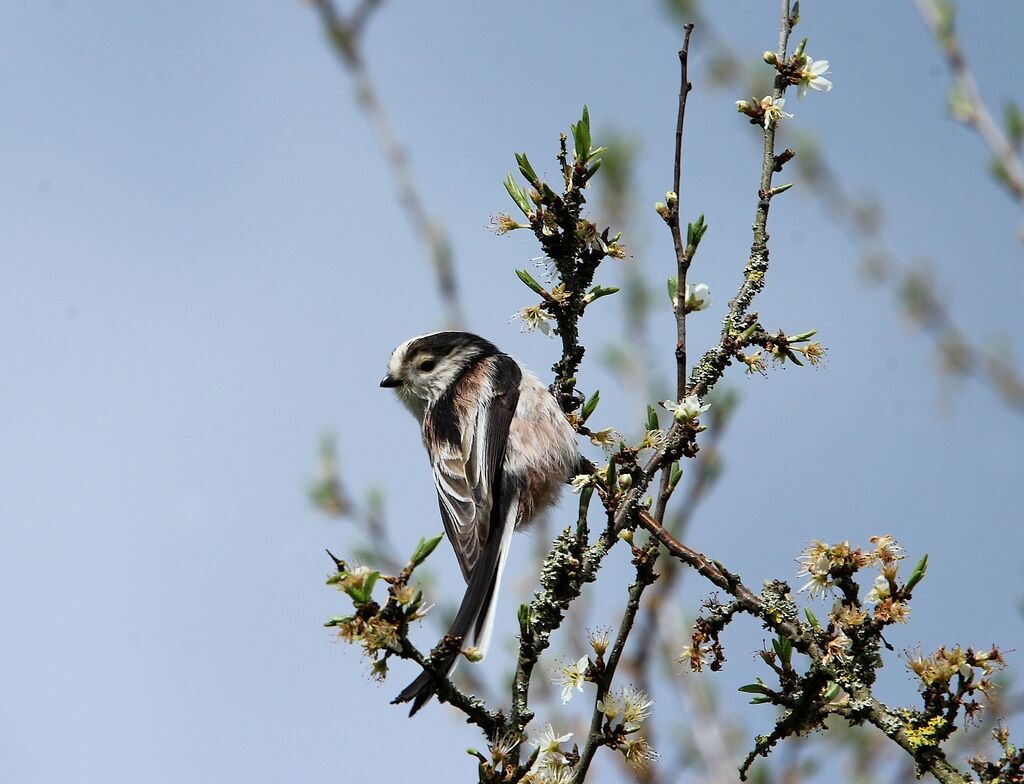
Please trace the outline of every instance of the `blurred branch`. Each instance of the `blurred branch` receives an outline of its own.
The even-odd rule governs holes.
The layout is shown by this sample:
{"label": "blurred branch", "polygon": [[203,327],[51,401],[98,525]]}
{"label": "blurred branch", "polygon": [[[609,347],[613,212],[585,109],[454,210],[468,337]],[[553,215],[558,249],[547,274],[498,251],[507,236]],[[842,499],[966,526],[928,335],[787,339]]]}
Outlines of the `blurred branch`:
{"label": "blurred branch", "polygon": [[318,475],[309,488],[309,497],[313,504],[323,512],[333,517],[350,518],[356,521],[365,531],[366,538],[373,550],[375,560],[387,570],[394,573],[400,572],[402,566],[384,518],[379,497],[373,492],[365,505],[355,501],[343,483],[338,465],[336,444],[333,435],[326,434],[321,436]]}
{"label": "blurred branch", "polygon": [[451,247],[446,231],[440,223],[429,216],[411,171],[404,147],[400,142],[389,117],[380,100],[375,86],[366,67],[360,46],[362,33],[371,15],[381,4],[382,0],[362,0],[348,16],[340,14],[332,0],[310,0],[319,13],[322,25],[338,57],[355,82],[357,101],[368,117],[393,173],[400,203],[415,232],[427,247],[445,314],[446,326],[457,329],[465,322],[460,302]]}
{"label": "blurred branch", "polygon": [[1011,125],[1011,133],[1017,136],[1016,147],[998,125],[990,113],[975,79],[968,66],[955,30],[955,8],[949,0],[914,0],[917,10],[943,50],[946,63],[954,79],[954,87],[950,98],[951,108],[955,117],[975,129],[982,138],[994,157],[996,177],[1012,194],[1020,204],[1024,207],[1024,170],[1020,155],[1020,137],[1024,130],[1020,128],[1020,121]]}
{"label": "blurred branch", "polygon": [[814,201],[829,205],[828,213],[858,246],[866,262],[867,273],[874,282],[887,285],[894,290],[906,314],[933,342],[944,372],[954,377],[973,377],[990,388],[1015,413],[1024,414],[1024,378],[1020,374],[1010,352],[1002,347],[978,343],[958,323],[950,308],[948,298],[938,294],[935,276],[899,257],[888,244],[877,211],[853,198],[820,150],[805,144],[796,160],[805,179],[818,196]]}

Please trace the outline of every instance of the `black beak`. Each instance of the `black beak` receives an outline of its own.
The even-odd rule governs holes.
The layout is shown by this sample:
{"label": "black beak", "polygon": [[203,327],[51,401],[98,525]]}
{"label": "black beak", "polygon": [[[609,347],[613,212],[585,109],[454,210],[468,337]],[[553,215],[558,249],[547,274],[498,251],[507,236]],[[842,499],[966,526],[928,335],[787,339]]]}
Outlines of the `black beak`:
{"label": "black beak", "polygon": [[396,387],[401,386],[402,382],[400,379],[396,379],[389,374],[384,376],[380,382],[379,386],[383,388],[392,388]]}

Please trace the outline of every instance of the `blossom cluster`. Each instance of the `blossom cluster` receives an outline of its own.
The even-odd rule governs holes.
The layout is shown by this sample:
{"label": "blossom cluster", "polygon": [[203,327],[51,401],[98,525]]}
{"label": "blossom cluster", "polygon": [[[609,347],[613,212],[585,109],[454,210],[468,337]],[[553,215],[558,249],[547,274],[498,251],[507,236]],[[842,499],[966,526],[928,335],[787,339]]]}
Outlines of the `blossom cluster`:
{"label": "blossom cluster", "polygon": [[[434,549],[441,536],[428,540],[422,540],[409,563],[399,576],[386,576],[364,565],[350,568],[342,561],[337,562],[338,571],[327,579],[328,583],[349,596],[355,611],[350,615],[330,617],[323,625],[335,629],[339,639],[350,644],[361,644],[364,653],[371,661],[371,675],[380,680],[385,679],[388,669],[387,660],[390,655],[403,653],[402,639],[409,623],[423,618],[433,605],[424,606],[422,592],[407,585],[412,572]],[[388,598],[383,607],[373,598],[374,588],[382,578],[388,585]]]}

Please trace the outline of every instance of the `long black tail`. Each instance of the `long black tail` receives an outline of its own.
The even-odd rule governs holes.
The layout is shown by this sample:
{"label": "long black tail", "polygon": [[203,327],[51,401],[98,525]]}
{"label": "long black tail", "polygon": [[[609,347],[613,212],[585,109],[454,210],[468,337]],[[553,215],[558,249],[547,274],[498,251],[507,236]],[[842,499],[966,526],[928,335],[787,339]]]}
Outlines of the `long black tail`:
{"label": "long black tail", "polygon": [[[496,525],[492,530],[485,548],[474,570],[455,618],[446,636],[465,641],[470,632],[479,636],[483,622],[483,615],[487,610],[494,592],[501,552],[502,532]],[[393,700],[392,704],[411,702],[410,716],[414,715],[436,692],[436,685],[430,673],[424,671]],[[460,654],[456,651],[445,655],[440,661],[436,661],[437,669],[446,676],[454,667]]]}

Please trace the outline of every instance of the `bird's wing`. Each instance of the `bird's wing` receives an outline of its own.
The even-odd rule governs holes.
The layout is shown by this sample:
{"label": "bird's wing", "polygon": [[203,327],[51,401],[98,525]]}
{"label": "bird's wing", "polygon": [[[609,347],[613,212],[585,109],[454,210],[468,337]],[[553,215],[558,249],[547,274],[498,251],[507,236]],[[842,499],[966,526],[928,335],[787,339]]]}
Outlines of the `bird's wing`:
{"label": "bird's wing", "polygon": [[501,473],[510,423],[518,403],[521,369],[509,356],[499,354],[478,364],[454,384],[450,392],[435,404],[424,419],[425,433],[431,432],[434,478],[445,528],[457,556],[464,578],[468,582],[489,541],[492,530],[492,509],[501,488]]}

